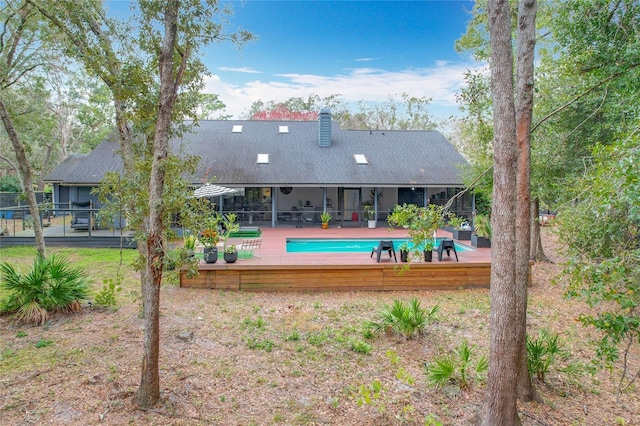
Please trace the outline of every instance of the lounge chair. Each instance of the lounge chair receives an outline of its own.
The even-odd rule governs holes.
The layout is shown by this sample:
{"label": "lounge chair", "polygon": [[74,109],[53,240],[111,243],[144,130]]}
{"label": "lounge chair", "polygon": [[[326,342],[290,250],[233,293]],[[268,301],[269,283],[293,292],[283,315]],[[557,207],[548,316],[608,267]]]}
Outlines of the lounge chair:
{"label": "lounge chair", "polygon": [[371,258],[375,252],[377,255],[377,262],[380,262],[381,253],[384,251],[388,252],[390,259],[392,255],[396,263],[397,259],[393,241],[389,240],[381,240],[377,247],[372,248],[371,254]]}

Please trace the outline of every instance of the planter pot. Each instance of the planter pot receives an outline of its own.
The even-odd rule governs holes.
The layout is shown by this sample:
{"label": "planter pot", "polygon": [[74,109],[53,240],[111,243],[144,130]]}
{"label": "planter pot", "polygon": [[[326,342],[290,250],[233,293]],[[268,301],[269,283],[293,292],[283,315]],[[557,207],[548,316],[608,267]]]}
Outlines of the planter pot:
{"label": "planter pot", "polygon": [[401,263],[402,262],[408,262],[409,251],[405,250],[400,250]]}
{"label": "planter pot", "polygon": [[330,224],[326,223],[322,223],[322,229],[328,229],[328,225]]}
{"label": "planter pot", "polygon": [[424,250],[424,258],[426,262],[432,262],[433,252],[432,250]]}
{"label": "planter pot", "polygon": [[460,230],[454,229],[453,232],[453,239],[458,240],[469,240],[471,239],[472,231],[468,230]]}
{"label": "planter pot", "polygon": [[471,244],[473,247],[480,248],[489,248],[491,247],[491,243],[489,239],[484,237],[480,237],[472,233],[471,238]]}
{"label": "planter pot", "polygon": [[376,227],[376,220],[368,220],[368,228],[371,229],[375,229]]}
{"label": "planter pot", "polygon": [[203,252],[204,254],[204,259],[205,263],[216,263],[218,259],[218,248],[216,247],[206,247]]}
{"label": "planter pot", "polygon": [[234,263],[237,261],[238,257],[238,251],[231,253],[224,253],[224,255],[223,256],[226,263]]}

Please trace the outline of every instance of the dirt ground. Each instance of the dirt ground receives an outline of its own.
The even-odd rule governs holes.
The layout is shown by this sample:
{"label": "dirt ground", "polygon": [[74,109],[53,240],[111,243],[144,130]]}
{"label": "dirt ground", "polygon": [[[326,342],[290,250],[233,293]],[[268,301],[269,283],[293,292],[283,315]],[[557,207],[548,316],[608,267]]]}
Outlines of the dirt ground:
{"label": "dirt ground", "polygon": [[[0,317],[0,425],[50,424],[55,425],[123,424],[160,425],[266,425],[275,424],[325,425],[465,424],[478,409],[484,393],[484,383],[472,377],[470,390],[453,385],[437,388],[427,384],[424,364],[451,352],[464,340],[475,346],[473,358],[488,353],[489,308],[488,290],[290,294],[281,293],[259,294],[179,288],[169,283],[161,289],[161,402],[152,410],[137,409],[134,395],[139,381],[142,344],[139,287],[133,272],[118,297],[119,309],[114,312],[88,307],[78,316],[56,316],[43,327],[27,327],[14,324],[7,316]],[[573,376],[551,369],[544,382],[534,382],[546,403],[520,403],[520,417],[524,425],[640,425],[640,391],[635,387],[615,399],[620,370]],[[566,366],[570,361],[588,363],[594,356],[589,333],[575,319],[587,307],[562,297],[562,285],[552,283],[561,266],[546,263],[534,265],[528,316],[529,333],[535,336],[542,327],[559,333],[571,359],[557,362],[556,367]],[[428,326],[426,334],[411,341],[396,335],[365,336],[366,322],[376,320],[382,306],[396,299],[408,300],[415,295],[426,309],[440,303],[437,322]],[[555,262],[559,261],[554,237],[544,230],[546,252]],[[373,396],[370,404],[359,405],[357,400],[379,381],[382,392]],[[636,372],[640,365],[638,352],[631,359]]]}

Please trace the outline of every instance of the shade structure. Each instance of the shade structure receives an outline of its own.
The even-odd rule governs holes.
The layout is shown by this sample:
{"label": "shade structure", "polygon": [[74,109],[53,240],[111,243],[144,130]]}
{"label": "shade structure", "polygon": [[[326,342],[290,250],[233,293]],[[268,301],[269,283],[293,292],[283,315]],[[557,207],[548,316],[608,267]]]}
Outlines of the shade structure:
{"label": "shade structure", "polygon": [[199,198],[206,198],[220,196],[235,193],[239,191],[239,190],[235,188],[231,188],[210,184],[206,184],[194,190],[194,197]]}

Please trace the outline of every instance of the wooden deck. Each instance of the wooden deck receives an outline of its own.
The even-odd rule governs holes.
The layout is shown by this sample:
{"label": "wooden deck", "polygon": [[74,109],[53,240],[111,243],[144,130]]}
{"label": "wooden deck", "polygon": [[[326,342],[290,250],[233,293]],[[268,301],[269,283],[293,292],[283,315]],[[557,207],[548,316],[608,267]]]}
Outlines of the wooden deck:
{"label": "wooden deck", "polygon": [[[355,228],[335,228],[324,230],[317,228],[294,229],[290,228],[263,229],[263,239],[258,258],[240,260],[233,264],[227,264],[221,259],[215,264],[200,263],[198,276],[190,278],[182,271],[179,284],[183,287],[204,288],[254,292],[261,291],[295,292],[376,290],[380,291],[401,290],[450,289],[482,287],[488,287],[490,282],[490,249],[479,249],[458,253],[459,262],[444,255],[442,261],[438,261],[435,252],[433,262],[394,263],[384,252],[380,264],[367,253],[338,253],[332,254],[286,253],[286,238],[371,238],[375,240],[406,237],[406,231],[399,230]],[[439,231],[438,237],[452,237],[447,231]],[[464,240],[462,244],[471,245]]]}

